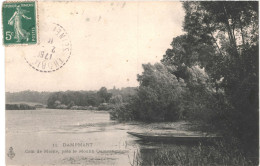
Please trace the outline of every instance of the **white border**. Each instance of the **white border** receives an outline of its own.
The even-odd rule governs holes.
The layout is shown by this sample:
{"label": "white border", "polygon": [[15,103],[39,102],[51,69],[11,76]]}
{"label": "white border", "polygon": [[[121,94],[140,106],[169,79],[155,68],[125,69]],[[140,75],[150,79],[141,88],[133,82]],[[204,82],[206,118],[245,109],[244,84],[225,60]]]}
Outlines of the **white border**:
{"label": "white border", "polygon": [[[6,165],[5,162],[5,56],[4,47],[1,39],[0,42],[0,166],[2,166]],[[4,1],[5,0],[0,0],[0,9],[2,9],[2,5]],[[2,14],[1,12],[0,23],[2,23]],[[2,40],[3,33],[2,35],[2,28],[0,34]],[[167,1],[178,1],[176,0],[164,0]],[[260,57],[259,59],[259,65],[260,63]],[[259,133],[259,139],[260,137],[260,131]],[[259,159],[260,157],[260,151],[259,153]],[[83,0],[77,0],[80,1],[85,1]],[[90,0],[84,0],[87,1],[92,1]],[[101,0],[95,0],[98,1],[103,1]],[[145,1],[150,1],[148,0],[142,0]],[[260,143],[259,144],[259,150],[260,148]],[[260,1],[259,3],[259,8],[260,6]],[[260,113],[259,115],[259,119],[260,119]],[[139,1],[137,0],[132,0],[135,1]],[[260,121],[259,120],[259,125],[260,125]],[[113,1],[117,1],[119,0],[115,0]],[[38,0],[41,1],[43,0]],[[55,0],[58,1],[60,0]],[[128,1],[130,0],[125,0]],[[161,1],[163,0],[158,0]],[[259,20],[260,22],[260,17]],[[260,73],[260,68],[259,71]],[[260,141],[260,139],[258,140]],[[70,0],[67,0],[68,1]],[[39,34],[38,35],[39,37]]]}
{"label": "white border", "polygon": [[[5,56],[4,47],[1,39],[0,41],[0,165],[2,166],[6,165],[5,162]],[[0,0],[0,8],[2,9],[3,0]],[[0,22],[2,23],[2,14],[1,12]],[[0,34],[1,34],[1,38],[2,38],[2,28]]]}

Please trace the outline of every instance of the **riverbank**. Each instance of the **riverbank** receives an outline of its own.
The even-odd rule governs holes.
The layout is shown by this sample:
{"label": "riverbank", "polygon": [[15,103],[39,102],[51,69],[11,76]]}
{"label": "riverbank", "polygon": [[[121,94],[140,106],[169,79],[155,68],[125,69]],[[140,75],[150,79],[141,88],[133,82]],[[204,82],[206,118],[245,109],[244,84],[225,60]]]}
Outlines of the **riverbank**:
{"label": "riverbank", "polygon": [[[160,147],[155,150],[155,152],[149,155],[142,151],[136,151],[134,156],[131,160],[131,166],[152,165],[217,165],[257,165],[259,161],[258,162],[258,157],[254,154],[248,154],[242,151],[237,142],[238,140],[234,138],[227,139],[220,137],[215,137],[220,139],[215,139],[214,136],[219,136],[219,134],[215,133],[207,133],[200,131],[197,125],[190,122],[184,121],[180,121],[176,122],[171,122],[141,123],[141,128],[131,130],[142,135],[151,136],[169,136],[169,137],[174,135],[187,136],[187,137],[196,135],[199,136],[212,136],[213,139],[209,139],[209,141],[197,141],[193,143],[185,141],[181,141],[175,142],[173,138],[171,142],[167,141],[167,143],[170,143],[175,146],[171,147],[167,146],[165,141],[160,141]],[[143,142],[154,142],[154,139],[144,139],[141,137],[137,137]]]}
{"label": "riverbank", "polygon": [[161,165],[165,166],[176,165],[180,166],[193,165],[232,165],[239,165],[254,166],[258,165],[258,161],[244,156],[246,155],[242,153],[237,149],[229,145],[225,144],[222,142],[215,142],[215,145],[208,145],[200,144],[189,147],[185,146],[177,145],[174,148],[163,145],[159,148],[151,155],[147,155],[141,151],[136,151],[134,156],[131,162],[131,166]]}
{"label": "riverbank", "polygon": [[76,105],[70,106],[72,105],[58,104],[56,105],[51,107],[50,109],[63,109],[67,110],[65,109],[70,110],[102,110],[106,111],[111,110],[114,106],[108,103],[101,103],[100,105],[96,106],[80,106]]}
{"label": "riverbank", "polygon": [[195,136],[193,135],[200,136],[222,136],[218,133],[209,132],[205,132],[201,131],[197,125],[197,124],[189,122],[190,121],[177,121],[175,122],[153,122],[149,123],[141,122],[129,122],[130,124],[134,123],[133,124],[137,123],[142,126],[142,127],[132,130],[129,132],[140,133],[146,133],[150,135],[167,135],[169,136],[174,135]]}

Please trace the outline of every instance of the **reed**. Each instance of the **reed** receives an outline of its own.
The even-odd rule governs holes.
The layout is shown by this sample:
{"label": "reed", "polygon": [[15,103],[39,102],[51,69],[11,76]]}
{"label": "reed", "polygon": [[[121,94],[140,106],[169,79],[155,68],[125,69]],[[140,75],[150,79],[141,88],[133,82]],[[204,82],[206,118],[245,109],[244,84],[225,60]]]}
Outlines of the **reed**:
{"label": "reed", "polygon": [[143,166],[147,165],[152,166],[152,165],[165,166],[171,165],[186,166],[192,166],[197,165],[201,166],[216,165],[231,166],[229,165],[249,166],[258,165],[258,161],[254,161],[248,158],[241,152],[237,148],[226,147],[223,142],[217,142],[216,145],[211,145],[211,146],[200,144],[199,145],[190,147],[186,146],[177,146],[173,148],[161,147],[160,149],[156,150],[154,154],[146,156],[139,151],[136,151],[134,155],[133,160],[130,162],[131,166]]}

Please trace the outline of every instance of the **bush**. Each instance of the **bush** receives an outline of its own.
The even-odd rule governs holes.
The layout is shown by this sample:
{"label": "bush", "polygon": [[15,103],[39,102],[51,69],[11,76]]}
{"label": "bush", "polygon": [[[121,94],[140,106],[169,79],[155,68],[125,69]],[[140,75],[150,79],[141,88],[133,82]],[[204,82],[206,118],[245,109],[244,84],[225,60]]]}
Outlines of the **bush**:
{"label": "bush", "polygon": [[113,108],[110,104],[106,103],[102,103],[98,106],[98,110],[111,110]]}
{"label": "bush", "polygon": [[128,103],[122,103],[118,104],[115,104],[111,112],[110,113],[110,118],[113,120],[125,121],[129,121],[134,120],[133,113],[131,107]]}

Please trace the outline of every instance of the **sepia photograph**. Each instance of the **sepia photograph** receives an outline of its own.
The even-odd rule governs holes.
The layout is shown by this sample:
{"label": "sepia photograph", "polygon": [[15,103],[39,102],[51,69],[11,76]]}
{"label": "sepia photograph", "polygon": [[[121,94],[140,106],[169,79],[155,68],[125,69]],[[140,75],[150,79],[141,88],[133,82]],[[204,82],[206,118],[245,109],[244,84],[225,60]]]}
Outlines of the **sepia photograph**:
{"label": "sepia photograph", "polygon": [[259,1],[58,1],[42,0],[38,1],[8,0],[2,3],[2,41],[5,52],[5,139],[5,164],[19,166],[55,165],[60,166],[80,165],[93,166],[205,166],[209,165],[232,166],[259,166]]}

